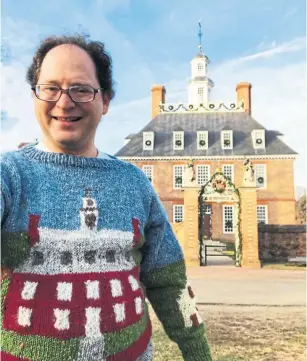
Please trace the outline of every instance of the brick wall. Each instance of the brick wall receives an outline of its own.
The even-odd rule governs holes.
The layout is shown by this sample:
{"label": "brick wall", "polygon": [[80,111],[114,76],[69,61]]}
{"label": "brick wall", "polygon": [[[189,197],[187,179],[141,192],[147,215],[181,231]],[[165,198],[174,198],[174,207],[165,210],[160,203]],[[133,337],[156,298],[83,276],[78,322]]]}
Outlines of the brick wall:
{"label": "brick wall", "polygon": [[258,225],[259,251],[259,257],[261,261],[267,260],[274,261],[284,261],[288,259],[288,257],[299,257],[306,256],[306,225]]}
{"label": "brick wall", "polygon": [[[294,190],[293,163],[293,159],[274,159],[270,160],[252,160],[254,165],[259,164],[266,164],[267,172],[267,188],[257,190],[257,205],[268,205],[268,223],[280,225],[296,224],[295,217],[295,201]],[[182,189],[173,189],[173,165],[187,165],[187,160],[150,160],[146,161],[133,161],[131,163],[142,169],[143,165],[154,165],[153,185],[168,213],[169,220],[173,223],[173,216],[172,209],[174,204],[183,204],[184,195]],[[234,164],[234,182],[237,188],[242,185],[243,175],[243,160],[214,160],[210,161],[204,160],[196,160],[194,165],[203,164],[210,165],[210,177],[214,174],[217,167],[226,164]],[[213,228],[214,238],[218,238],[222,237],[226,239],[232,240],[234,236],[221,234],[222,212],[218,205],[215,209],[215,213],[212,221],[217,223]]]}

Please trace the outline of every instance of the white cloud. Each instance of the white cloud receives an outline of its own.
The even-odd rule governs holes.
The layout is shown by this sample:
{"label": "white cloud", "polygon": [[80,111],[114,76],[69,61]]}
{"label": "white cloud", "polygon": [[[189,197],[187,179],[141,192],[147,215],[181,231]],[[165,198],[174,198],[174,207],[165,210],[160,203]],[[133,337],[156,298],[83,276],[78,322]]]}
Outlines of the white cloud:
{"label": "white cloud", "polygon": [[[295,164],[295,181],[299,186],[306,183],[306,150],[304,134],[306,114],[305,101],[305,64],[295,57],[304,46],[302,38],[297,38],[290,41],[268,49],[264,43],[260,51],[254,54],[230,60],[224,63],[210,66],[210,76],[216,84],[213,93],[213,99],[228,101],[236,99],[235,87],[239,81],[248,81],[252,83],[252,116],[270,130],[279,130],[285,135],[284,140],[290,147],[300,153]],[[144,88],[148,87],[148,91],[145,97],[136,96],[136,100],[124,102],[119,104],[111,103],[110,111],[101,123],[96,136],[97,144],[102,150],[114,154],[122,147],[124,138],[129,134],[140,131],[151,119],[151,109],[150,88],[154,80],[152,72],[145,67],[138,67],[137,61],[133,66],[143,74],[137,74],[138,84],[128,83],[133,77],[121,77],[121,81],[118,85],[120,95],[122,87],[134,89],[139,89],[138,94],[144,94]],[[19,142],[33,140],[40,137],[40,131],[34,116],[31,95],[28,85],[24,82],[25,66],[18,61],[2,67],[2,94],[2,109],[7,112],[8,117],[19,120],[1,135],[2,150],[14,149]],[[166,84],[167,94],[167,101],[187,101],[187,87],[190,70],[190,63],[184,64],[167,64],[168,71],[174,79]],[[293,56],[288,63],[279,61],[284,55]],[[137,57],[132,48],[132,53]]]}
{"label": "white cloud", "polygon": [[[237,65],[240,63],[244,63],[249,61],[253,61],[259,59],[269,58],[275,56],[279,54],[290,53],[299,51],[305,49],[306,45],[306,38],[304,37],[300,37],[288,42],[282,44],[278,46],[276,46],[276,41],[272,42],[270,49],[236,59],[234,61]],[[228,63],[228,65],[233,65],[230,63]]]}

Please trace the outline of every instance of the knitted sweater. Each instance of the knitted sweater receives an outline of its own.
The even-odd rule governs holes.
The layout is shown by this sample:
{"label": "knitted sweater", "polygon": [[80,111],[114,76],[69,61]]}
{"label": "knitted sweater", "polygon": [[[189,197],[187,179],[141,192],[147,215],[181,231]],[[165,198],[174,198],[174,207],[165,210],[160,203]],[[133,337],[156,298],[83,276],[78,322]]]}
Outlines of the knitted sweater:
{"label": "knitted sweater", "polygon": [[1,323],[2,327],[2,360],[71,361],[152,361],[151,326],[145,296],[149,300],[169,337],[178,344],[185,361],[212,361],[202,322],[196,309],[194,295],[187,281],[183,254],[167,219],[166,213],[149,181],[140,169],[111,156],[107,159],[91,158],[55,153],[47,153],[30,145],[17,151],[3,154],[1,168],[2,266],[11,270],[10,276],[2,281]]}

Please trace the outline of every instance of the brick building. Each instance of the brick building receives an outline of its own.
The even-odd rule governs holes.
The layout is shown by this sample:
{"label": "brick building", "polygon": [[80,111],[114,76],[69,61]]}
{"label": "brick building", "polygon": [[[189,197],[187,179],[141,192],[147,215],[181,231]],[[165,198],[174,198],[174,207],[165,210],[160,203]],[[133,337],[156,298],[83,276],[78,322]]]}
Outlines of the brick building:
{"label": "brick building", "polygon": [[[165,207],[170,221],[174,223],[184,221],[184,170],[187,163],[193,158],[195,167],[196,184],[200,187],[210,180],[217,168],[221,170],[238,189],[243,183],[243,161],[248,158],[253,162],[257,189],[257,205],[255,215],[261,223],[286,225],[295,224],[294,170],[293,165],[297,153],[289,147],[280,139],[281,133],[274,130],[269,130],[252,117],[252,107],[251,84],[244,82],[236,85],[237,100],[228,104],[215,103],[211,98],[214,83],[208,76],[209,59],[202,51],[200,40],[198,55],[191,61],[191,79],[188,86],[188,103],[168,104],[165,99],[166,91],[162,85],[153,85],[152,90],[152,120],[136,134],[132,134],[126,137],[124,146],[117,152],[116,156],[135,165],[144,171],[152,183]],[[207,238],[234,241],[234,232],[235,204],[221,202],[211,204],[207,210],[211,225],[211,229],[206,228]]]}

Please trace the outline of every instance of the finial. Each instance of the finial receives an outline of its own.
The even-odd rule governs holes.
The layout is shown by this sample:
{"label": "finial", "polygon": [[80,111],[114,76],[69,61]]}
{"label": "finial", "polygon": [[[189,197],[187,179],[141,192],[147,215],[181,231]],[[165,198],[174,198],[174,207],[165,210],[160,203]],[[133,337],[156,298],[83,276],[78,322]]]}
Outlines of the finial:
{"label": "finial", "polygon": [[198,47],[201,54],[202,52],[202,37],[203,35],[201,22],[200,19],[198,23],[199,27],[198,35],[199,39],[199,43]]}

